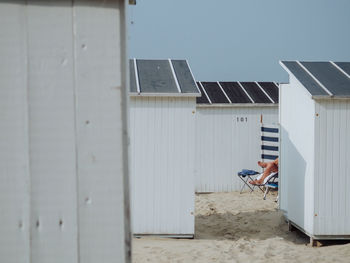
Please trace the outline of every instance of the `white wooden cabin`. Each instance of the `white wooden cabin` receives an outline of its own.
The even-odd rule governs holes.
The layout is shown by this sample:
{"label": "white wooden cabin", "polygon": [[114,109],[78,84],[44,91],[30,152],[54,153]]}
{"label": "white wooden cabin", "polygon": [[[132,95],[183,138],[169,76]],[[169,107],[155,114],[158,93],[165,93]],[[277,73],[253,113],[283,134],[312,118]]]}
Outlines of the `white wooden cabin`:
{"label": "white wooden cabin", "polygon": [[237,173],[243,169],[251,169],[260,170],[256,162],[261,160],[261,130],[262,124],[278,125],[278,87],[276,83],[270,82],[198,82],[197,84],[201,91],[202,95],[197,101],[196,107],[197,111],[196,116],[196,157],[195,164],[196,192],[217,192],[240,191],[243,182],[238,178]]}
{"label": "white wooden cabin", "polygon": [[325,239],[350,239],[350,135],[350,63],[282,61],[281,65],[289,73],[289,83],[281,85],[280,92],[280,118],[281,130],[280,177],[281,181],[280,198],[280,205],[291,225],[300,229],[311,237],[311,241]]}
{"label": "white wooden cabin", "polygon": [[200,94],[187,62],[183,60],[148,60],[132,59],[130,63],[130,126],[131,164],[132,225],[134,234],[139,235],[158,235],[182,237],[194,237],[194,190],[195,122],[196,98]]}
{"label": "white wooden cabin", "polygon": [[38,263],[63,263],[131,262],[129,219],[127,132],[127,75],[125,11],[127,2],[120,0],[66,0],[46,1],[19,0],[15,1],[0,1],[0,212],[0,262],[9,263],[33,262]]}

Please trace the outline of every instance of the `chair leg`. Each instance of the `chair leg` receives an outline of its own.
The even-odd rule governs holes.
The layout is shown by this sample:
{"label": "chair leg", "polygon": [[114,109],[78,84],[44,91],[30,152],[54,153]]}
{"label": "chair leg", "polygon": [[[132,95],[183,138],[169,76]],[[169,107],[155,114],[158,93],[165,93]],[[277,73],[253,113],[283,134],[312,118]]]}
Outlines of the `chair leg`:
{"label": "chair leg", "polygon": [[254,191],[254,187],[253,189],[248,183],[248,180],[251,178],[248,176],[246,176],[246,179],[243,179],[243,178],[239,176],[239,177],[243,182],[244,183],[241,189],[240,193],[242,193],[245,186],[247,186],[251,191],[252,192]]}
{"label": "chair leg", "polygon": [[268,193],[270,190],[270,188],[266,186],[265,187],[266,189],[264,195],[263,200],[266,200],[266,197]]}

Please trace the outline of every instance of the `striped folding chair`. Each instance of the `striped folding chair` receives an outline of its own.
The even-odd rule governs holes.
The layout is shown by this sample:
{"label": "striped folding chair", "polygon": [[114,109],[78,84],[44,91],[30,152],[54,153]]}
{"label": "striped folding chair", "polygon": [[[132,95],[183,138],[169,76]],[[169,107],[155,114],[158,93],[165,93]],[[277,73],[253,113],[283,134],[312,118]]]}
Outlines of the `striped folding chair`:
{"label": "striped folding chair", "polygon": [[[268,124],[261,124],[261,162],[267,162],[272,161],[278,158],[279,136],[279,132],[278,125]],[[258,177],[263,175],[259,172],[252,170],[248,170],[244,169],[237,174],[243,182],[240,192],[241,194],[246,186],[249,188],[252,193],[255,189],[256,186],[263,192],[265,192],[264,198],[265,200],[267,194],[271,188],[278,189],[278,184],[277,180],[278,176],[278,173],[273,173],[264,180],[264,184],[260,185],[250,185],[249,181],[260,178]],[[265,186],[265,191],[263,189]]]}
{"label": "striped folding chair", "polygon": [[[261,129],[261,158],[263,162],[273,161],[278,158],[279,148],[279,129],[278,125],[268,124],[262,124]],[[271,189],[278,189],[278,173],[273,173],[267,177],[264,181],[263,187],[265,187],[264,200],[266,199],[266,196]],[[278,195],[276,200],[278,202]]]}

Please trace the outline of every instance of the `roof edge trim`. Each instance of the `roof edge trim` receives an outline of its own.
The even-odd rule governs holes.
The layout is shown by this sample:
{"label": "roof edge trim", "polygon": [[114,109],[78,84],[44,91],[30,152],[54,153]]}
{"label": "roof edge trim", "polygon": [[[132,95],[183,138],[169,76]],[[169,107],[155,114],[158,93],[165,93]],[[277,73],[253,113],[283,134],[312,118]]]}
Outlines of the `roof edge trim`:
{"label": "roof edge trim", "polygon": [[196,107],[205,108],[211,108],[215,107],[220,108],[230,108],[247,107],[277,107],[280,105],[277,103],[231,103],[233,104],[224,103],[208,104],[202,103],[198,103],[197,102]]}
{"label": "roof edge trim", "polygon": [[256,103],[255,102],[245,89],[242,84],[238,81],[237,84],[238,82],[238,84],[248,97],[251,101],[252,103]]}
{"label": "roof edge trim", "polygon": [[199,93],[146,93],[144,92],[139,94],[134,92],[129,92],[129,96],[132,97],[199,97],[202,95]]}
{"label": "roof edge trim", "polygon": [[173,66],[172,61],[170,58],[168,60],[171,71],[176,85],[177,89],[179,93],[183,93],[182,92],[180,85],[178,81],[178,79]]}
{"label": "roof edge trim", "polygon": [[[291,75],[295,77],[295,78],[302,87],[304,87],[304,86],[294,74],[288,69],[286,65],[284,65],[283,61],[279,61],[279,63],[282,67],[289,75],[290,77]],[[308,94],[311,99],[314,96],[305,88],[302,89]],[[289,77],[289,82],[287,83],[282,83],[280,84],[285,84],[289,85],[290,83],[290,79]]]}
{"label": "roof edge trim", "polygon": [[349,78],[350,78],[350,75],[346,72],[339,66],[334,62],[332,61],[330,61],[331,64],[346,76]]}
{"label": "roof edge trim", "polygon": [[207,98],[210,104],[212,104],[212,102],[205,89],[200,80],[199,83],[201,87],[202,88],[204,93],[205,93],[205,95]]}
{"label": "roof edge trim", "polygon": [[256,80],[255,82],[256,84],[263,92],[268,98],[272,103],[276,103],[275,102],[268,94],[263,88]]}
{"label": "roof edge trim", "polygon": [[136,86],[138,94],[142,93],[141,92],[140,88],[140,84],[138,74],[138,70],[136,58],[133,59],[134,69],[135,74]]}
{"label": "roof edge trim", "polygon": [[201,92],[197,85],[197,83],[195,79],[191,68],[189,64],[187,59],[185,60],[191,75],[193,79],[198,92],[201,94]]}
{"label": "roof edge trim", "polygon": [[318,79],[303,65],[302,64],[300,61],[296,61],[299,66],[312,78],[318,83],[323,90],[331,96],[333,96],[333,95]]}

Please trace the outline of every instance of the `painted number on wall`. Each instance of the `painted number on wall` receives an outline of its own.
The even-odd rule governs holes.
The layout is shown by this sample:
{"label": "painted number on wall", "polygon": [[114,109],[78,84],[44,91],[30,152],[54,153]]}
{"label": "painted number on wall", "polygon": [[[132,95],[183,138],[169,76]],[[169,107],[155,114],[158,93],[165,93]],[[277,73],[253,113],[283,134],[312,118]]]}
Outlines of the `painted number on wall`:
{"label": "painted number on wall", "polygon": [[247,122],[248,120],[248,118],[246,117],[241,117],[243,116],[238,117],[238,115],[235,120],[237,122]]}

